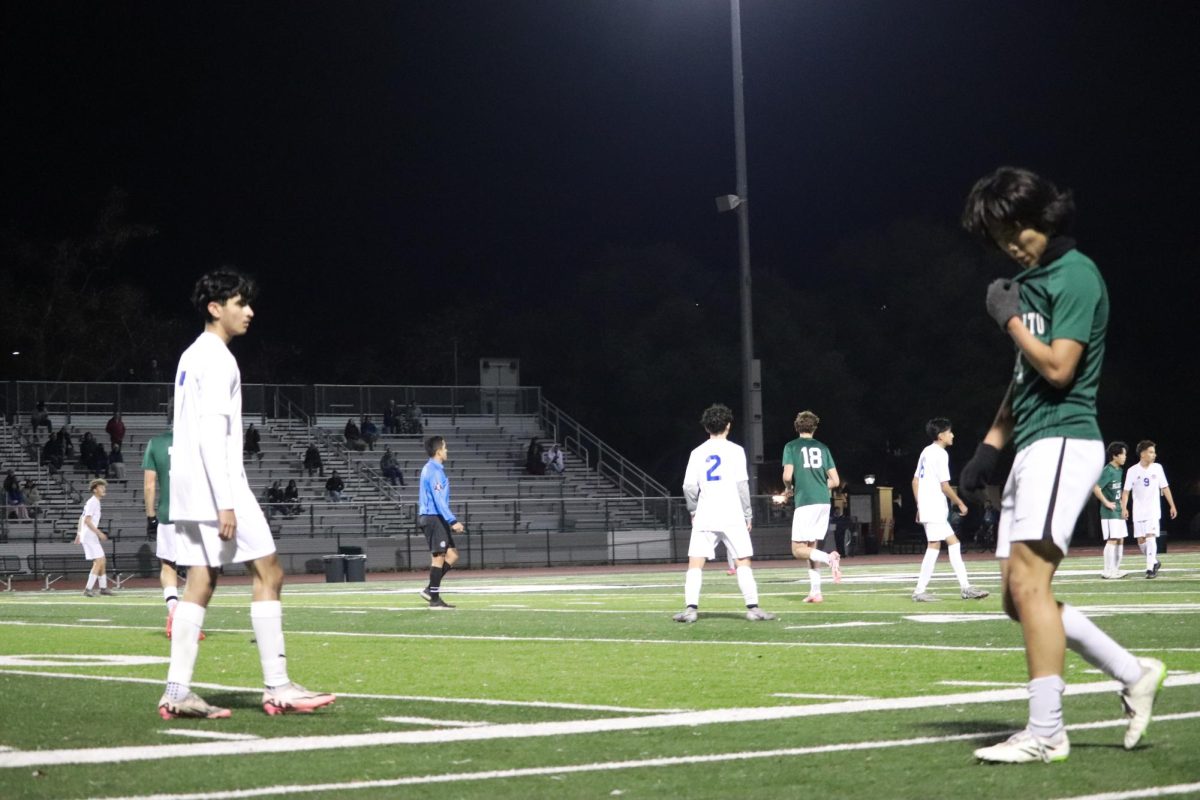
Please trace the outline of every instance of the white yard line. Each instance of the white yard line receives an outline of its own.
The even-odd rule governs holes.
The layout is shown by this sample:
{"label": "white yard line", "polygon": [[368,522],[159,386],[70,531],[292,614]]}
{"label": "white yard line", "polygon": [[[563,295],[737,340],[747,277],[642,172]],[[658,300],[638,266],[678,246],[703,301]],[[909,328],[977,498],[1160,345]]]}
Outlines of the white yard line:
{"label": "white yard line", "polygon": [[854,700],[865,700],[876,699],[870,696],[856,695],[822,694],[814,693],[782,693],[772,693],[771,696],[783,698],[804,699]]}
{"label": "white yard line", "polygon": [[1016,687],[1026,686],[1026,684],[1014,682],[977,681],[943,680],[938,683],[944,685],[960,687],[991,687],[995,688]]}
{"label": "white yard line", "polygon": [[477,721],[463,721],[406,716],[386,716],[379,718],[383,721],[402,724],[423,725],[437,727],[482,727],[492,723]]}
{"label": "white yard line", "polygon": [[815,623],[799,626],[785,626],[785,630],[800,630],[819,629],[836,628],[859,627],[881,626],[894,625],[894,622],[879,622],[857,621],[834,623]]}
{"label": "white yard line", "polygon": [[[989,731],[945,736],[861,742],[759,751],[752,751],[539,767],[451,774],[444,773],[400,778],[336,783],[280,785],[250,789],[180,794],[161,794],[104,798],[103,800],[234,800],[275,795],[306,794],[321,792],[335,793],[416,785],[440,784],[596,772],[612,772],[624,770],[683,766],[694,764],[716,763],[886,749],[958,742],[1000,737],[1011,731]],[[1183,784],[1178,787],[1160,787],[1161,795],[1119,793],[1072,798],[1066,800],[1124,800],[1128,798],[1159,796],[1184,793]],[[1068,730],[1123,726],[1128,723],[1122,719],[1082,725],[1067,725]],[[1200,712],[1163,716],[1155,721],[1162,722],[1200,717]],[[1196,787],[1200,784],[1190,784],[1186,787]]]}
{"label": "white yard line", "polygon": [[[424,745],[454,742],[534,738],[662,728],[792,719],[796,718],[1000,702],[1025,701],[1028,697],[1025,688],[942,695],[860,700],[800,706],[729,708],[646,716],[531,723],[498,724],[474,728],[277,738],[235,743],[209,742],[185,745],[161,745],[0,753],[0,768],[141,761],[173,758],[276,753],[396,745]],[[1065,694],[1076,695],[1116,692],[1119,682],[1107,681],[1068,686]],[[1200,673],[1166,679],[1166,686],[1200,685]],[[1122,719],[1113,724],[1127,724]]]}
{"label": "white yard line", "polygon": [[1165,786],[1149,787],[1140,789],[1080,796],[1073,796],[1069,798],[1061,798],[1061,800],[1133,800],[1137,798],[1143,798],[1162,797],[1183,794],[1200,793],[1200,782],[1187,784],[1177,784]]}
{"label": "white yard line", "polygon": [[202,739],[206,739],[228,741],[243,741],[258,740],[262,737],[250,734],[224,733],[206,730],[175,728],[158,731],[162,734],[187,737]]}
{"label": "white yard line", "polygon": [[[552,702],[421,696],[342,692],[335,692],[341,698],[392,700],[406,702],[430,702],[456,704],[491,706],[548,708],[584,711],[605,711],[617,713],[633,713],[658,714],[679,713],[681,709],[653,709],[618,706]],[[142,678],[126,676],[105,676],[26,670],[0,669],[0,674],[22,675],[40,677],[146,684],[163,686],[165,678]],[[262,692],[262,687],[247,687],[195,682],[191,687],[219,691],[258,694]]]}

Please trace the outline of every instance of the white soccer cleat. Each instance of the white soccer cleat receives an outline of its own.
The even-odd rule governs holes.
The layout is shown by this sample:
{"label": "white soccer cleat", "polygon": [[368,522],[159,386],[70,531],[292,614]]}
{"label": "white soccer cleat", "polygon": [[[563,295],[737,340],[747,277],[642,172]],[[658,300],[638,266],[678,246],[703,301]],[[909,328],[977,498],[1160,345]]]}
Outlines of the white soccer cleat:
{"label": "white soccer cleat", "polygon": [[1130,721],[1124,738],[1124,746],[1127,750],[1132,749],[1138,744],[1150,722],[1153,704],[1166,676],[1166,668],[1162,661],[1151,658],[1141,657],[1137,659],[1143,670],[1142,676],[1133,685],[1125,687],[1121,695],[1126,714]]}
{"label": "white soccer cleat", "polygon": [[1099,576],[1103,579],[1110,579],[1113,577],[1111,572],[1106,571],[1102,571]]}
{"label": "white soccer cleat", "polygon": [[767,621],[776,619],[776,615],[765,611],[756,606],[752,608],[748,608],[745,616],[748,621]]}
{"label": "white soccer cleat", "polygon": [[914,602],[938,602],[938,599],[932,594],[928,592],[915,593],[911,596]]}
{"label": "white soccer cleat", "polygon": [[967,588],[961,590],[960,595],[963,600],[970,600],[983,599],[989,596],[989,592],[969,585]]}
{"label": "white soccer cleat", "polygon": [[1055,737],[1047,738],[1037,736],[1027,729],[1015,734],[1005,741],[991,746],[975,750],[974,756],[982,761],[997,763],[1022,763],[1041,762],[1048,763],[1067,760],[1070,752],[1069,740],[1064,730]]}
{"label": "white soccer cleat", "polygon": [[698,617],[697,608],[688,607],[681,612],[673,616],[674,621],[682,623],[693,623],[697,621]]}
{"label": "white soccer cleat", "polygon": [[1130,573],[1123,571],[1118,570],[1109,574],[1109,579],[1121,579],[1125,577]]}
{"label": "white soccer cleat", "polygon": [[335,696],[327,693],[310,692],[300,685],[293,682],[281,687],[264,691],[262,699],[263,710],[269,715],[276,715],[288,713],[310,713],[319,708],[331,704],[335,701]]}
{"label": "white soccer cleat", "polygon": [[840,584],[842,580],[842,571],[840,566],[841,556],[837,551],[834,551],[829,554],[829,564],[831,571],[834,584]]}
{"label": "white soccer cleat", "polygon": [[205,701],[193,692],[189,692],[185,697],[178,701],[172,700],[164,693],[160,700],[158,707],[158,713],[162,719],[167,720],[178,718],[199,718],[212,719],[227,718],[231,716],[231,710],[214,706]]}

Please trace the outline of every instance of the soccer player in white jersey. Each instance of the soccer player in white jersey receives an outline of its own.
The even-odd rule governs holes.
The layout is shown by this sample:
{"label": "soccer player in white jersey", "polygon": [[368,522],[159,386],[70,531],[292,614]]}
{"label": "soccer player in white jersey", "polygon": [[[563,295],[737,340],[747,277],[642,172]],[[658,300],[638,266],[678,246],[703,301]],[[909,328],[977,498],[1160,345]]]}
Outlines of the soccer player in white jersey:
{"label": "soccer player in white jersey", "polygon": [[1157,557],[1157,539],[1160,534],[1161,506],[1159,496],[1163,496],[1167,500],[1171,520],[1176,518],[1177,512],[1163,467],[1156,463],[1156,447],[1154,441],[1144,440],[1137,444],[1139,463],[1127,470],[1121,498],[1121,506],[1124,517],[1129,518],[1128,504],[1131,494],[1135,505],[1132,514],[1134,533],[1139,546],[1146,558],[1146,579],[1156,578],[1161,565]]}
{"label": "soccer player in white jersey", "polygon": [[737,581],[747,609],[745,616],[750,621],[774,620],[776,616],[762,610],[758,604],[758,592],[751,565],[753,551],[750,536],[752,519],[746,458],[742,447],[727,440],[733,418],[731,410],[722,404],[715,404],[703,412],[701,423],[709,435],[709,439],[691,452],[684,478],[684,495],[693,521],[688,553],[689,559],[685,582],[685,609],[672,617],[676,622],[691,623],[697,620],[703,568],[706,561],[715,559],[716,544],[722,541],[735,559]]}
{"label": "soccer player in white jersey", "polygon": [[1126,525],[1129,513],[1121,509],[1122,470],[1127,458],[1127,444],[1117,441],[1109,444],[1106,452],[1109,459],[1092,491],[1100,504],[1100,515],[1101,533],[1104,540],[1102,579],[1120,579],[1127,575],[1120,570],[1123,554],[1124,540],[1128,533]]}
{"label": "soccer player in white jersey", "polygon": [[939,599],[927,591],[940,551],[941,542],[946,541],[951,565],[960,586],[960,595],[963,600],[987,598],[989,592],[970,586],[961,551],[961,544],[948,521],[949,511],[948,501],[953,502],[961,515],[966,515],[969,510],[950,483],[949,459],[947,449],[953,444],[954,436],[950,420],[941,417],[929,420],[925,428],[927,435],[932,441],[921,453],[912,481],[912,489],[917,505],[919,522],[923,525],[927,540],[927,547],[912,598],[914,602],[933,602]]}
{"label": "soccer player in white jersey", "polygon": [[270,715],[292,712],[307,713],[334,702],[334,695],[310,692],[289,680],[286,664],[280,597],[283,577],[270,528],[247,481],[242,462],[241,378],[237,363],[227,346],[231,340],[245,333],[254,315],[251,305],[256,289],[252,280],[225,268],[201,277],[191,299],[205,322],[204,331],[181,356],[175,377],[174,439],[170,454],[170,518],[175,526],[176,564],[188,567],[189,579],[175,611],[167,686],[157,708],[161,717],[229,718],[231,711],[208,704],[190,689],[204,617],[222,565],[245,562],[253,579],[250,616],[264,677],[263,710]]}
{"label": "soccer player in white jersey", "polygon": [[101,501],[106,494],[107,482],[99,478],[91,481],[89,485],[91,495],[86,503],[78,524],[77,535],[73,543],[83,545],[85,558],[93,563],[84,592],[86,597],[94,597],[96,593],[95,587],[99,585],[99,594],[107,596],[114,593],[108,588],[106,570],[106,557],[101,543],[109,538],[99,527],[102,512]]}

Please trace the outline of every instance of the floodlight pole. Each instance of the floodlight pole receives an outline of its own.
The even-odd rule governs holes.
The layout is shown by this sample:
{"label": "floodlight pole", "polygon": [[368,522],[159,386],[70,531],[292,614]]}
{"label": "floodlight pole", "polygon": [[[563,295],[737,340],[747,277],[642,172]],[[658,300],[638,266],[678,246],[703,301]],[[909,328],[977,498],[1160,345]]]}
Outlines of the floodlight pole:
{"label": "floodlight pole", "polygon": [[755,435],[752,406],[753,400],[752,379],[753,345],[752,305],[749,235],[749,218],[742,52],[740,12],[740,0],[731,0],[731,21],[736,173],[736,192],[740,201],[736,207],[739,235],[739,270],[741,334],[742,399],[742,417],[740,427],[748,450],[749,482],[750,494],[757,494],[757,467],[762,461],[760,436]]}

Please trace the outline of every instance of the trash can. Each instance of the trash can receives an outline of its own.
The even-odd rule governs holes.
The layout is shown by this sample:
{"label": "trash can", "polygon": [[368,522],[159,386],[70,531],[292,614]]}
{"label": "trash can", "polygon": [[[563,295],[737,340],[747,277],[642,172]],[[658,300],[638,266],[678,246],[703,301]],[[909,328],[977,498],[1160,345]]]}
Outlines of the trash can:
{"label": "trash can", "polygon": [[345,582],[346,578],[346,569],[345,558],[341,555],[327,555],[323,557],[326,580],[329,583]]}
{"label": "trash can", "polygon": [[345,565],[345,580],[349,582],[365,582],[366,555],[348,555],[342,557]]}

